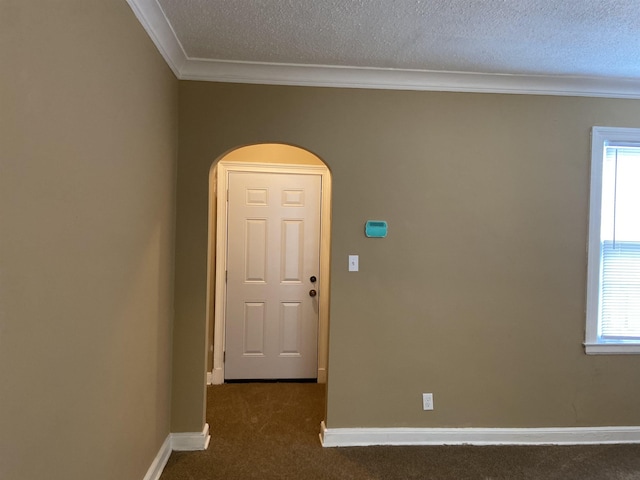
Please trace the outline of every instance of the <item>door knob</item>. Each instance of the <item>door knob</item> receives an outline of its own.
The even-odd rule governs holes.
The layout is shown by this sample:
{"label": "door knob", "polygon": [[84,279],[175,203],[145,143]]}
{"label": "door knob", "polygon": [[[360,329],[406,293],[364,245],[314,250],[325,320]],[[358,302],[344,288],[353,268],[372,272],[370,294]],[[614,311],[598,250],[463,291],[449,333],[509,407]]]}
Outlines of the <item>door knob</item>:
{"label": "door knob", "polygon": [[315,283],[317,279],[316,276],[311,276],[310,278],[310,282]]}
{"label": "door knob", "polygon": [[317,295],[317,291],[315,289],[311,289],[309,292],[309,296],[314,297]]}

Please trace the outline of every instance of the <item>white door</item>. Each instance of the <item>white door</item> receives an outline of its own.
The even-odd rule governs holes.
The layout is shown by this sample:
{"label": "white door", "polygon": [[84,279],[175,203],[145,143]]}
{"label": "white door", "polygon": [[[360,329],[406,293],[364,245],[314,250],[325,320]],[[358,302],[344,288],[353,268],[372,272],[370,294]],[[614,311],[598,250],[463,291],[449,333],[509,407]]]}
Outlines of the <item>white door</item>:
{"label": "white door", "polygon": [[317,378],[318,297],[321,179],[321,175],[241,172],[230,172],[228,197],[227,284],[225,330],[225,379],[287,379]]}

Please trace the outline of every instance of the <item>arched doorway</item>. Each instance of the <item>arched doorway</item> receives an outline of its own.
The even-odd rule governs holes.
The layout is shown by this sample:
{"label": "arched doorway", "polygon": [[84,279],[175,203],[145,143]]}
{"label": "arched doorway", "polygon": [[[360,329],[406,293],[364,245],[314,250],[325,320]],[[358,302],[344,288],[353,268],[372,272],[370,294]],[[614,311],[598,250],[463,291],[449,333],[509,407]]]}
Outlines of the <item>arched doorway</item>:
{"label": "arched doorway", "polygon": [[207,279],[207,315],[208,323],[207,336],[209,359],[207,369],[210,373],[211,384],[220,384],[225,382],[225,347],[228,258],[229,243],[233,240],[228,239],[229,218],[228,203],[229,180],[232,175],[252,173],[266,175],[304,175],[317,177],[321,185],[319,219],[319,274],[314,289],[317,293],[317,312],[318,316],[317,339],[317,381],[324,384],[327,379],[329,311],[329,301],[331,202],[331,177],[328,167],[320,158],[308,151],[298,147],[282,144],[257,144],[238,148],[224,154],[211,166],[209,182],[209,229]]}

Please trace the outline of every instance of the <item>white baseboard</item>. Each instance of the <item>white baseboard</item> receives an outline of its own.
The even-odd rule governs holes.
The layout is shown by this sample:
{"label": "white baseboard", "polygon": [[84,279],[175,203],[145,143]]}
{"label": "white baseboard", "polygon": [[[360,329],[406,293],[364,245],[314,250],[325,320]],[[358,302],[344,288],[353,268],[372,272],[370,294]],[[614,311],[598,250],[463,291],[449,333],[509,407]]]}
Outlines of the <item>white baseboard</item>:
{"label": "white baseboard", "polygon": [[175,451],[189,451],[206,450],[208,447],[210,439],[209,430],[209,425],[205,424],[202,432],[171,433],[171,449]]}
{"label": "white baseboard", "polygon": [[206,383],[207,385],[211,385],[213,381],[213,372],[207,372]]}
{"label": "white baseboard", "polygon": [[553,445],[598,444],[640,443],[640,427],[586,427],[564,428],[327,428],[322,421],[320,439],[324,447],[337,447],[383,445]]}
{"label": "white baseboard", "polygon": [[224,374],[222,368],[215,368],[212,372],[212,384],[216,385],[220,385],[224,383]]}
{"label": "white baseboard", "polygon": [[149,468],[143,480],[159,480],[162,473],[173,450],[180,451],[186,451],[207,450],[210,440],[209,429],[209,425],[205,424],[202,432],[170,433],[167,437]]}
{"label": "white baseboard", "polygon": [[159,479],[170,456],[171,452],[171,434],[169,434],[161,447],[159,451],[148,470],[143,480],[159,480]]}

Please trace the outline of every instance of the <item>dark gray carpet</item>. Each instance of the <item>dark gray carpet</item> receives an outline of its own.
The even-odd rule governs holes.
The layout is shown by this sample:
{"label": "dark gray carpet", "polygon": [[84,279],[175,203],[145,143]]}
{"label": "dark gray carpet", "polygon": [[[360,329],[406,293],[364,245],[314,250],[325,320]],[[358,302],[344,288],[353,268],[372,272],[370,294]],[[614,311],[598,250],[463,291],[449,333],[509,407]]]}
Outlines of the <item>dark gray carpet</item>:
{"label": "dark gray carpet", "polygon": [[564,446],[488,446],[484,447],[462,446],[322,448],[319,441],[319,425],[324,416],[324,389],[323,385],[286,383],[233,384],[209,387],[207,420],[211,428],[212,440],[209,449],[203,452],[173,452],[160,480],[328,479],[385,480],[427,479],[432,480],[500,480],[505,479],[540,480],[640,480],[640,445]]}

